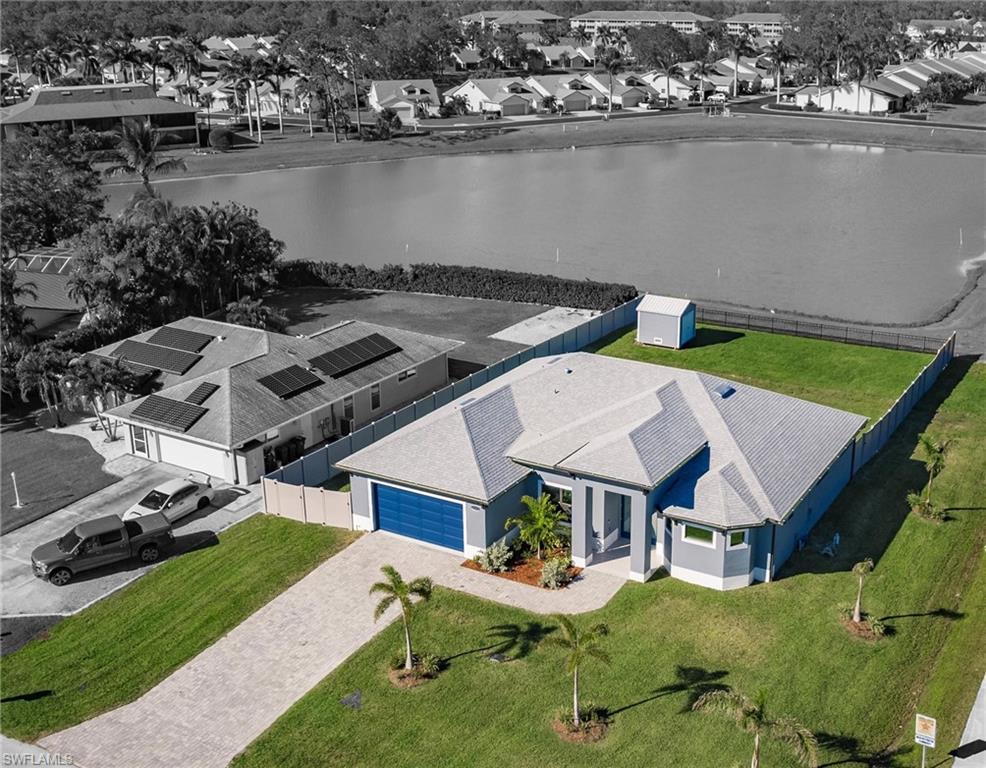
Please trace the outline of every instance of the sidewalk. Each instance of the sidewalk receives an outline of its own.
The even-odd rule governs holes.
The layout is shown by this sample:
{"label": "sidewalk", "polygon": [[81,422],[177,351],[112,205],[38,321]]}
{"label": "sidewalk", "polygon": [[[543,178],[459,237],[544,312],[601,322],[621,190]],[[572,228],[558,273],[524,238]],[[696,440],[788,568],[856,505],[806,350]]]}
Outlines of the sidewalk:
{"label": "sidewalk", "polygon": [[[979,741],[980,751],[965,758],[956,757],[953,763],[953,768],[986,768],[986,676],[984,678],[961,738],[960,747]],[[970,751],[976,748],[971,746]]]}

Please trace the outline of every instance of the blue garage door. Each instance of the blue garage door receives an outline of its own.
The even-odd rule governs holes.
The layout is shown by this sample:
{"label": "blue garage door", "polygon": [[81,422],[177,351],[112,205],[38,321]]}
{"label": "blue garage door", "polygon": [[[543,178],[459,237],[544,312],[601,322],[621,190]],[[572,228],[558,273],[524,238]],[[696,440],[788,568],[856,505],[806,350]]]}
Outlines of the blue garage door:
{"label": "blue garage door", "polygon": [[384,485],[374,484],[374,499],[379,529],[460,551],[464,550],[463,529],[463,512],[462,505],[407,490]]}

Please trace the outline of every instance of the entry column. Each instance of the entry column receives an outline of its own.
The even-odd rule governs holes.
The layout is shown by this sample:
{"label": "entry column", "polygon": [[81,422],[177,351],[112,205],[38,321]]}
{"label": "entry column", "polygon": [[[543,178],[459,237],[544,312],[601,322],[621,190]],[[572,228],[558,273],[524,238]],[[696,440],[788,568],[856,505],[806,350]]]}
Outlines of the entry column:
{"label": "entry column", "polygon": [[625,494],[631,499],[630,552],[630,579],[641,582],[646,581],[654,572],[651,562],[651,525],[646,494],[638,492]]}
{"label": "entry column", "polygon": [[575,480],[572,491],[571,550],[573,564],[577,567],[584,568],[591,562],[593,549],[593,530],[592,525],[593,491],[592,486],[581,480]]}

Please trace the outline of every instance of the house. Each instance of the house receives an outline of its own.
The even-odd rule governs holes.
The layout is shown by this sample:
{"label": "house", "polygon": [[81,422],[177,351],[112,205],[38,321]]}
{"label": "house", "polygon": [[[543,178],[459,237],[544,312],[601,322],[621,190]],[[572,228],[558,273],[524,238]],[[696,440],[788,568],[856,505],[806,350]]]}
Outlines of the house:
{"label": "house", "polygon": [[504,10],[482,11],[466,15],[459,19],[461,25],[465,27],[475,23],[484,29],[488,27],[494,30],[506,30],[520,34],[535,34],[548,30],[557,32],[563,29],[565,18],[538,8],[534,10]]}
{"label": "house", "polygon": [[85,306],[70,290],[70,282],[74,267],[74,251],[65,245],[46,247],[38,247],[22,253],[16,258],[14,279],[16,287],[26,289],[24,293],[16,298],[16,303],[24,308],[24,317],[31,322],[30,332],[35,338],[52,336],[60,330],[77,327],[84,316]]}
{"label": "house", "polygon": [[843,84],[823,87],[820,94],[817,86],[804,86],[793,93],[795,104],[803,108],[810,102],[821,108],[822,111],[831,111],[878,115],[902,111],[905,107],[907,99],[920,88],[903,85],[891,76],[870,77],[861,84],[849,82]]}
{"label": "house", "polygon": [[570,112],[585,111],[589,109],[597,93],[577,75],[567,74],[565,75],[547,75],[527,78],[527,82],[540,99],[551,97],[555,98],[555,110]]}
{"label": "house", "polygon": [[28,125],[59,125],[73,132],[78,128],[84,127],[94,131],[118,130],[127,119],[145,121],[168,137],[168,143],[198,145],[197,108],[157,97],[149,85],[137,83],[38,88],[26,101],[0,110],[0,122],[3,138],[7,138]]}
{"label": "house", "polygon": [[669,26],[683,34],[695,34],[699,32],[703,23],[713,22],[713,18],[686,11],[609,10],[593,10],[570,19],[571,29],[581,29],[594,38],[601,27],[605,27],[613,31],[619,31],[634,27],[653,27],[661,24]]}
{"label": "house", "polygon": [[636,339],[638,343],[679,349],[687,345],[696,335],[696,308],[694,303],[686,299],[648,294],[640,302],[637,307],[637,330]]}
{"label": "house", "polygon": [[[612,79],[612,92],[613,104],[623,108],[636,107],[650,96],[652,89],[640,76],[633,73],[626,72],[613,74]],[[595,103],[601,106],[608,104],[610,89],[610,75],[605,73],[586,73],[583,77],[584,81],[597,92]]]}
{"label": "house", "polygon": [[730,17],[724,20],[727,33],[736,35],[748,29],[754,34],[770,40],[780,39],[789,25],[785,17],[779,13],[742,13]]}
{"label": "house", "polygon": [[479,50],[472,48],[465,48],[453,51],[451,56],[455,71],[468,71],[478,69],[482,64],[483,60],[482,55]]}
{"label": "house", "polygon": [[696,93],[704,98],[708,94],[714,93],[715,87],[710,81],[704,79],[700,81],[683,76],[668,75],[664,72],[654,70],[641,76],[662,98],[666,98],[669,93],[672,98],[683,100],[687,100]]}
{"label": "house", "polygon": [[471,557],[515,532],[506,533],[505,521],[521,512],[521,496],[549,493],[570,519],[572,560],[578,567],[617,569],[628,579],[644,581],[662,566],[678,579],[722,590],[770,580],[813,527],[851,477],[855,436],[867,421],[864,417],[693,371],[583,353],[574,353],[529,361],[337,463],[350,477],[353,520],[358,529],[387,531]]}
{"label": "house", "polygon": [[109,416],[127,425],[128,450],[150,460],[170,463],[235,483],[254,483],[265,473],[302,455],[306,448],[337,438],[448,383],[447,353],[461,342],[360,322],[344,322],[308,337],[297,337],[215,321],[189,317],[99,349],[91,354],[122,361],[151,380],[157,390],[107,411]]}
{"label": "house", "polygon": [[430,78],[398,81],[373,81],[368,94],[368,103],[371,108],[378,111],[388,108],[393,109],[401,119],[406,121],[431,114],[436,111],[440,105],[439,92]]}
{"label": "house", "polygon": [[953,18],[951,19],[913,19],[907,24],[906,34],[915,40],[949,32],[962,33],[973,33],[977,23],[982,30],[982,22],[975,22],[962,18]]}
{"label": "house", "polygon": [[536,112],[541,98],[527,82],[519,78],[493,78],[489,79],[471,78],[465,82],[446,91],[443,95],[446,100],[459,96],[464,97],[470,112],[481,114],[495,113],[504,116],[526,115]]}

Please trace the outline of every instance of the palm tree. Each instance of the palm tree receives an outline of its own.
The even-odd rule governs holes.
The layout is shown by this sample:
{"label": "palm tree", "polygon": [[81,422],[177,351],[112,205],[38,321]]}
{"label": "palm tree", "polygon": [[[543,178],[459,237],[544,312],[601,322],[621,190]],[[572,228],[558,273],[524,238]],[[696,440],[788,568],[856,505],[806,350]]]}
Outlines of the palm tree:
{"label": "palm tree", "polygon": [[583,26],[577,26],[571,30],[570,35],[575,41],[577,46],[581,46],[585,45],[591,41],[592,37]]}
{"label": "palm tree", "polygon": [[100,65],[103,70],[108,69],[115,75],[118,71],[122,74],[123,82],[127,81],[126,64],[131,61],[131,51],[132,47],[129,43],[125,43],[114,40],[108,40],[101,45],[99,49],[99,57]]}
{"label": "palm tree", "polygon": [[714,74],[716,70],[715,64],[708,60],[698,60],[691,69],[690,74],[692,78],[696,79],[699,85],[699,89],[704,101],[705,88],[704,84],[710,74]]}
{"label": "palm tree", "polygon": [[185,74],[187,83],[194,76],[201,76],[202,67],[199,57],[201,50],[200,45],[188,38],[179,38],[171,43],[167,51],[167,60],[176,70]]}
{"label": "palm tree", "polygon": [[297,79],[295,90],[295,94],[299,101],[304,101],[307,113],[310,139],[314,137],[314,132],[312,116],[312,101],[315,94],[312,90],[310,80],[306,77],[302,76]]}
{"label": "palm tree", "polygon": [[555,107],[557,102],[557,98],[553,95],[549,95],[543,96],[541,100],[541,106],[544,111],[549,113],[553,111]]}
{"label": "palm tree", "polygon": [[106,436],[108,443],[117,440],[118,422],[104,417],[103,412],[108,405],[111,397],[125,391],[132,391],[136,383],[134,374],[123,365],[119,359],[110,360],[89,355],[85,355],[70,362],[66,373],[59,382],[61,391],[69,403],[85,404],[96,417]]}
{"label": "palm tree", "polygon": [[613,87],[614,75],[622,69],[624,63],[624,59],[618,48],[613,46],[605,47],[600,46],[596,48],[596,65],[608,73],[608,112],[612,112],[613,108]]}
{"label": "palm tree", "polygon": [[776,103],[780,103],[781,87],[785,67],[798,59],[791,49],[785,44],[783,40],[774,40],[769,43],[769,47],[764,56],[771,64],[776,80]]}
{"label": "palm tree", "polygon": [[377,621],[396,601],[400,606],[405,638],[405,660],[404,669],[409,671],[413,669],[413,656],[410,629],[412,604],[411,598],[416,597],[423,601],[430,600],[434,585],[429,577],[419,577],[407,583],[392,565],[383,565],[381,569],[387,580],[373,584],[369,589],[370,596],[379,592],[382,596],[376,607],[374,617]]}
{"label": "palm tree", "polygon": [[537,559],[542,559],[542,548],[551,548],[560,545],[559,527],[564,517],[563,511],[558,509],[546,492],[536,499],[526,495],[521,499],[522,503],[527,508],[527,512],[521,516],[508,518],[504,528],[508,530],[516,526],[519,528],[519,537],[525,543],[536,550]]}
{"label": "palm tree", "polygon": [[64,426],[59,411],[59,382],[67,364],[66,353],[56,348],[48,341],[27,349],[16,365],[16,374],[21,397],[26,403],[32,392],[36,392],[51,415],[55,426],[60,427]]}
{"label": "palm tree", "polygon": [[256,109],[257,139],[258,144],[264,144],[263,135],[261,104],[258,85],[268,80],[270,71],[268,62],[260,58],[255,58],[249,62],[247,72],[250,86],[253,92]]}
{"label": "palm tree", "polygon": [[87,32],[80,32],[69,35],[66,41],[73,64],[77,67],[84,78],[92,77],[99,71],[102,80],[105,84],[105,76],[102,71],[101,62],[99,55],[99,47]]}
{"label": "palm tree", "polygon": [[151,39],[148,44],[148,48],[140,53],[138,57],[141,63],[150,65],[151,69],[151,86],[156,92],[158,87],[156,74],[159,67],[174,71],[168,61],[168,49],[159,42]]}
{"label": "palm tree", "polygon": [[848,50],[845,62],[849,75],[856,84],[857,94],[857,114],[861,113],[861,94],[864,82],[872,72],[875,64],[872,51],[865,41],[861,41]]}
{"label": "palm tree", "polygon": [[560,634],[553,634],[544,639],[546,643],[566,649],[565,672],[573,677],[573,725],[577,727],[581,726],[581,718],[579,700],[579,675],[582,667],[591,657],[605,664],[610,664],[610,657],[600,646],[601,639],[609,634],[608,625],[601,623],[581,631],[567,615],[556,615],[555,618],[559,623]]}
{"label": "palm tree", "polygon": [[40,79],[43,79],[49,87],[52,82],[52,71],[57,76],[60,72],[60,59],[56,51],[50,47],[44,47],[34,53],[31,63],[30,69],[32,73]]}
{"label": "palm tree", "polygon": [[733,34],[727,34],[724,42],[726,47],[730,52],[733,63],[733,83],[732,96],[736,99],[738,92],[738,69],[741,58],[755,55],[757,51],[752,42],[752,37],[749,28],[745,24],[743,28],[739,33]]}
{"label": "palm tree", "polygon": [[858,577],[858,588],[856,600],[854,606],[852,617],[853,622],[857,624],[861,623],[862,617],[861,603],[864,579],[866,575],[873,571],[874,567],[874,562],[870,557],[855,564],[852,569],[852,573]]}
{"label": "palm tree", "polygon": [[271,84],[276,95],[278,110],[279,133],[283,135],[283,113],[282,84],[284,79],[292,77],[298,74],[297,70],[290,60],[283,55],[280,50],[276,49],[268,59],[267,79]]}
{"label": "palm tree", "polygon": [[706,692],[693,704],[693,710],[720,712],[732,718],[741,729],[754,736],[754,750],[750,768],[760,768],[761,738],[771,739],[791,748],[799,764],[812,768],[816,768],[818,764],[817,739],[810,730],[790,717],[770,717],[765,708],[766,694],[761,691],[752,699],[738,692],[720,689]]}
{"label": "palm tree", "polygon": [[924,455],[926,469],[928,473],[928,481],[925,493],[925,501],[930,504],[931,499],[933,480],[944,470],[946,456],[950,444],[948,440],[935,442],[926,434],[920,434],[919,439],[919,446]]}
{"label": "palm tree", "polygon": [[157,174],[165,175],[186,168],[185,162],[180,158],[171,158],[159,159],[158,148],[163,135],[151,127],[149,123],[138,121],[126,121],[123,125],[122,134],[116,152],[118,162],[105,169],[104,174],[109,177],[124,175],[139,175],[146,193],[153,195],[149,176]]}

